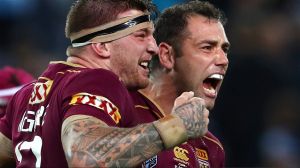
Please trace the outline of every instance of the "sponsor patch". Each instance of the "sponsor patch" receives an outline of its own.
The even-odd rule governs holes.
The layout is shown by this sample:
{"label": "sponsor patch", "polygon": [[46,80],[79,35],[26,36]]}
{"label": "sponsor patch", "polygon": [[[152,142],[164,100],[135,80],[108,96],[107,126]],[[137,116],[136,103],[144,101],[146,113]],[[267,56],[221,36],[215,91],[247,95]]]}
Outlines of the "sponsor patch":
{"label": "sponsor patch", "polygon": [[180,163],[179,163],[173,167],[178,168],[186,168],[187,166],[187,165]]}
{"label": "sponsor patch", "polygon": [[208,162],[206,161],[205,161],[198,159],[199,167],[202,168],[210,168],[210,166]]}
{"label": "sponsor patch", "polygon": [[196,154],[197,158],[200,168],[210,168],[210,165],[208,161],[209,160],[208,155],[206,150],[196,148]]}
{"label": "sponsor patch", "polygon": [[189,151],[183,148],[181,148],[177,146],[175,147],[174,147],[173,151],[175,156],[174,160],[176,160],[176,161],[184,164],[189,165],[189,161],[188,163],[189,159],[188,156],[187,156],[189,152],[187,152]]}
{"label": "sponsor patch", "polygon": [[77,105],[81,104],[88,105],[95,107],[102,110],[108,114],[113,119],[116,124],[118,124],[121,118],[121,116],[117,107],[108,99],[102,96],[92,95],[88,93],[79,93],[74,95],[73,95],[71,100],[69,104],[72,105]]}
{"label": "sponsor patch", "polygon": [[196,156],[201,159],[204,160],[208,160],[208,155],[206,151],[201,149],[196,148]]}
{"label": "sponsor patch", "polygon": [[37,104],[42,102],[45,101],[46,98],[51,88],[53,82],[52,80],[48,80],[48,81],[44,83],[38,82],[34,84],[33,93],[32,91],[31,97],[29,101],[29,104]]}
{"label": "sponsor patch", "polygon": [[157,164],[157,155],[153,157],[144,162],[142,165],[143,168],[154,168]]}

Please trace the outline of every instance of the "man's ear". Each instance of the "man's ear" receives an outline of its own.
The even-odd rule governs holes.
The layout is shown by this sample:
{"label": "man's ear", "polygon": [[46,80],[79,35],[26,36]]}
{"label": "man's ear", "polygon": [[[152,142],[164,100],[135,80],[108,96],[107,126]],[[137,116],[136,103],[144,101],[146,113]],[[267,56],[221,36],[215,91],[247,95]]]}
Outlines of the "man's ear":
{"label": "man's ear", "polygon": [[172,69],[173,68],[175,63],[175,58],[173,57],[175,57],[173,49],[173,47],[166,43],[163,42],[159,44],[159,50],[158,57],[159,55],[160,64],[164,67],[168,69]]}
{"label": "man's ear", "polygon": [[91,46],[93,49],[99,56],[104,57],[109,57],[110,55],[109,48],[108,50],[107,43],[92,43]]}

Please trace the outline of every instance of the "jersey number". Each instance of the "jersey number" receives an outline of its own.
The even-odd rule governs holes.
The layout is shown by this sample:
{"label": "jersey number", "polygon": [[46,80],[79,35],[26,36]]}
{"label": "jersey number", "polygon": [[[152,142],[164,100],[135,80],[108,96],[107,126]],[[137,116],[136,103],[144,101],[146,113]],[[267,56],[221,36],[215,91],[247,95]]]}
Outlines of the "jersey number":
{"label": "jersey number", "polygon": [[22,160],[22,156],[21,151],[24,150],[31,150],[36,159],[35,167],[39,168],[40,166],[41,168],[41,156],[42,140],[40,136],[35,136],[33,140],[34,141],[25,141],[21,142],[16,145],[15,150],[16,156],[18,161],[21,162]]}

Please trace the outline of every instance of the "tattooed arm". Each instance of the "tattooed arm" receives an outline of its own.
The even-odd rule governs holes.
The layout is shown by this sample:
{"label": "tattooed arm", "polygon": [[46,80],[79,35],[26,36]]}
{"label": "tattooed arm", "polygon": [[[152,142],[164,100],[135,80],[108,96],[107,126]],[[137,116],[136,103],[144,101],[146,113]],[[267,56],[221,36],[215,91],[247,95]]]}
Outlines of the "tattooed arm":
{"label": "tattooed arm", "polygon": [[89,116],[77,115],[79,116],[71,116],[64,121],[62,133],[62,140],[67,160],[70,167],[74,166],[78,167],[130,167],[139,165],[141,162],[146,160],[163,149],[163,144],[153,124],[145,124],[132,128],[125,128],[109,127],[99,119]]}
{"label": "tattooed arm", "polygon": [[11,140],[10,140],[0,132],[0,150],[1,148],[0,153],[0,167],[9,167],[7,166],[14,163],[14,159],[12,143]]}
{"label": "tattooed arm", "polygon": [[203,105],[198,103],[204,103],[198,99],[200,98],[192,98],[193,94],[188,93],[176,99],[172,116],[168,116],[152,123],[146,124],[142,124],[132,128],[125,128],[109,127],[103,122],[91,116],[77,115],[68,117],[64,122],[62,128],[62,142],[67,160],[70,167],[134,167],[139,165],[143,162],[166,148],[172,147],[180,144],[188,138],[193,138],[198,136],[202,136],[206,133],[208,114],[206,115],[204,111]]}

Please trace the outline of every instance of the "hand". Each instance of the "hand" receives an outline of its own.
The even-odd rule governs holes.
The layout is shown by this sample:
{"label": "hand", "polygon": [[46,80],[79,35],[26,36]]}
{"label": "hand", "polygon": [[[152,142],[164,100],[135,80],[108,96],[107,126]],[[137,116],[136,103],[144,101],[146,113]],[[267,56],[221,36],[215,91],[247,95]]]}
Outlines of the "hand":
{"label": "hand", "polygon": [[175,100],[174,105],[172,112],[172,114],[177,116],[181,119],[183,120],[183,124],[184,124],[187,131],[187,133],[188,139],[192,138],[201,137],[205,135],[207,133],[208,129],[209,117],[208,119],[209,114],[209,110],[205,107],[205,103],[204,99],[198,97],[194,97],[194,92],[184,92]]}

